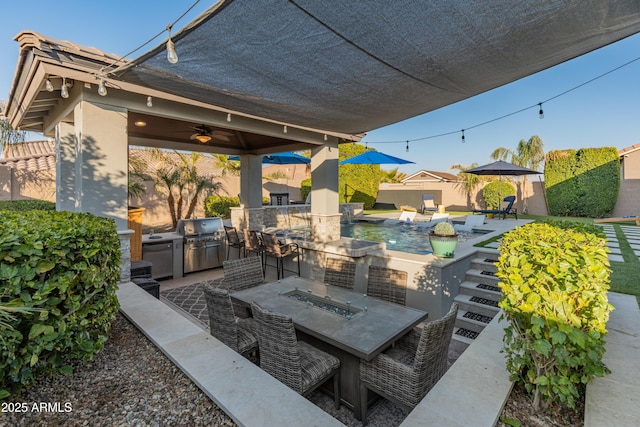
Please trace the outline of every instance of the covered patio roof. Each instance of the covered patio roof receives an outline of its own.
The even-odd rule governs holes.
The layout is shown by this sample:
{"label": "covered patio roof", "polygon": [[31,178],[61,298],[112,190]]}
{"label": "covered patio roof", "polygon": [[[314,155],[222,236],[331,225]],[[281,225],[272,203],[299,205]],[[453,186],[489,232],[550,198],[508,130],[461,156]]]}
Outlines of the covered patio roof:
{"label": "covered patio roof", "polygon": [[[368,131],[434,110],[533,74],[631,35],[640,31],[640,3],[636,0],[570,0],[511,2],[501,0],[432,2],[371,0],[364,2],[293,0],[222,0],[172,37],[180,60],[175,64],[168,63],[164,43],[133,61],[123,61],[101,51],[51,39],[32,33],[20,33],[21,55],[7,106],[7,114],[13,127],[50,133],[56,121],[70,114],[59,94],[62,76],[74,80],[85,88],[104,78],[109,93],[102,101],[127,106],[131,143],[227,153],[263,153],[298,149],[343,140],[358,140]],[[196,126],[209,125],[215,136],[210,144],[203,145],[188,139]],[[55,92],[45,92],[44,79],[54,75]],[[146,96],[153,96],[153,109],[145,106]],[[148,125],[139,129],[133,122],[142,120]]]}

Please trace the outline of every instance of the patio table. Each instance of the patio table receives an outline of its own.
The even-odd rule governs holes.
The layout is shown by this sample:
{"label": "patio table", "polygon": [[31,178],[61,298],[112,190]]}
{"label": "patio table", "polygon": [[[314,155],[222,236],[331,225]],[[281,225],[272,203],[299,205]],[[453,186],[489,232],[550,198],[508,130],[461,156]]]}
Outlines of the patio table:
{"label": "patio table", "polygon": [[369,361],[429,316],[427,312],[366,296],[346,289],[330,286],[320,282],[298,277],[288,277],[275,282],[269,283],[232,293],[231,297],[234,301],[249,306],[253,301],[269,310],[284,314],[291,317],[298,333],[299,338],[339,358],[341,362],[341,399],[346,406],[352,409],[356,418],[361,420],[359,364],[361,359]]}

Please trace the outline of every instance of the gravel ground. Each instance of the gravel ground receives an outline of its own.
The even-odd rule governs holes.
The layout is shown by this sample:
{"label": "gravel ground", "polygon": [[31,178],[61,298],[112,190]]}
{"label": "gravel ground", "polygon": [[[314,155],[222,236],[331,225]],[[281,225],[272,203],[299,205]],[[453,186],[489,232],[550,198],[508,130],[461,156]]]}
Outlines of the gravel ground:
{"label": "gravel ground", "polygon": [[[4,401],[0,418],[0,426],[235,426],[234,422],[123,316],[119,313],[112,325],[110,337],[102,351],[91,362],[75,363],[73,376],[62,376],[40,380],[17,396]],[[48,408],[40,408],[42,403],[48,404]]]}

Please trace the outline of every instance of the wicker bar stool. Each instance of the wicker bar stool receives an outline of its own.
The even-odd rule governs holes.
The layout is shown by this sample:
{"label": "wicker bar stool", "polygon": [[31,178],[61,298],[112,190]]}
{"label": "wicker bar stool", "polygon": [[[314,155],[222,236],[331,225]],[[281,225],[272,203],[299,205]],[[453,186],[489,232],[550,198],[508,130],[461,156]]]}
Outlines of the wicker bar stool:
{"label": "wicker bar stool", "polygon": [[256,303],[252,303],[252,309],[257,327],[257,333],[260,349],[260,367],[265,371],[301,395],[307,395],[329,379],[333,378],[335,408],[340,409],[340,363],[339,359],[314,347],[306,342],[297,340],[294,324],[290,317],[264,309]]}
{"label": "wicker bar stool", "polygon": [[395,346],[386,352],[380,354],[369,362],[362,360],[360,366],[362,421],[364,426],[367,422],[367,395],[369,388],[386,399],[394,402],[408,411],[412,410],[426,395],[448,369],[448,351],[458,310],[458,303],[453,303],[448,313],[440,319],[427,323],[421,334],[413,330],[397,342]]}
{"label": "wicker bar stool", "polygon": [[[276,259],[277,278],[279,279],[284,276],[284,258],[294,256],[297,258],[297,275],[300,276],[300,254],[298,245],[295,243],[281,244],[276,235],[276,234],[262,232],[261,234],[266,256],[267,257],[272,257]],[[265,269],[266,267],[266,258],[265,259]]]}
{"label": "wicker bar stool", "polygon": [[210,331],[211,335],[215,337],[234,350],[246,357],[257,351],[258,347],[258,341],[255,334],[256,325],[254,319],[248,318],[242,319],[235,316],[233,307],[228,290],[213,286],[209,284],[204,284],[203,291],[207,304]]}
{"label": "wicker bar stool", "polygon": [[368,274],[367,295],[402,305],[406,305],[406,290],[407,274],[406,272],[383,267],[373,266],[369,266]]}
{"label": "wicker bar stool", "polygon": [[265,248],[257,232],[252,230],[243,229],[244,239],[245,245],[245,249],[247,256],[252,253],[254,253],[259,256],[262,264],[263,274],[265,267]]}
{"label": "wicker bar stool", "polygon": [[353,289],[354,285],[356,270],[356,265],[354,261],[335,258],[326,258],[326,265],[324,273],[324,282],[331,285],[348,289]]}

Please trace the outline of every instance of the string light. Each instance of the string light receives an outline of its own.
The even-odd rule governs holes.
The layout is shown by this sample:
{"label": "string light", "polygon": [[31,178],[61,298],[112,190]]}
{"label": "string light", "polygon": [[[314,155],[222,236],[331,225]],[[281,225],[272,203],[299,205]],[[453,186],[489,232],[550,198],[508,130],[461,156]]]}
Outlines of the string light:
{"label": "string light", "polygon": [[539,108],[539,118],[542,119],[544,118],[544,113],[542,107],[542,103],[540,103],[538,104]]}
{"label": "string light", "polygon": [[168,40],[166,44],[167,55],[167,59],[169,63],[176,64],[178,61],[178,57],[177,52],[176,52],[174,43],[171,39],[171,32],[172,24],[168,24],[166,28],[168,32]]}
{"label": "string light", "polygon": [[232,116],[229,112],[227,115],[227,122],[231,122],[232,120]]}
{"label": "string light", "polygon": [[66,78],[63,77],[63,79],[61,89],[61,97],[66,99],[67,97],[68,99],[69,95],[68,89],[66,85]]}
{"label": "string light", "polygon": [[406,144],[406,152],[409,152],[409,142],[407,139]]}
{"label": "string light", "polygon": [[465,143],[465,139],[464,130],[463,128],[461,131],[462,132],[461,141],[463,143]]}
{"label": "string light", "polygon": [[287,134],[288,133],[288,129],[286,125],[284,125],[283,129],[283,133]]}
{"label": "string light", "polygon": [[45,89],[49,92],[53,92],[54,88],[48,77],[45,82]]}
{"label": "string light", "polygon": [[153,101],[151,96],[149,96],[147,97],[146,106],[150,108],[153,107]]}
{"label": "string light", "polygon": [[105,96],[107,95],[107,91],[105,83],[105,81],[101,79],[98,86],[98,94],[101,96]]}

